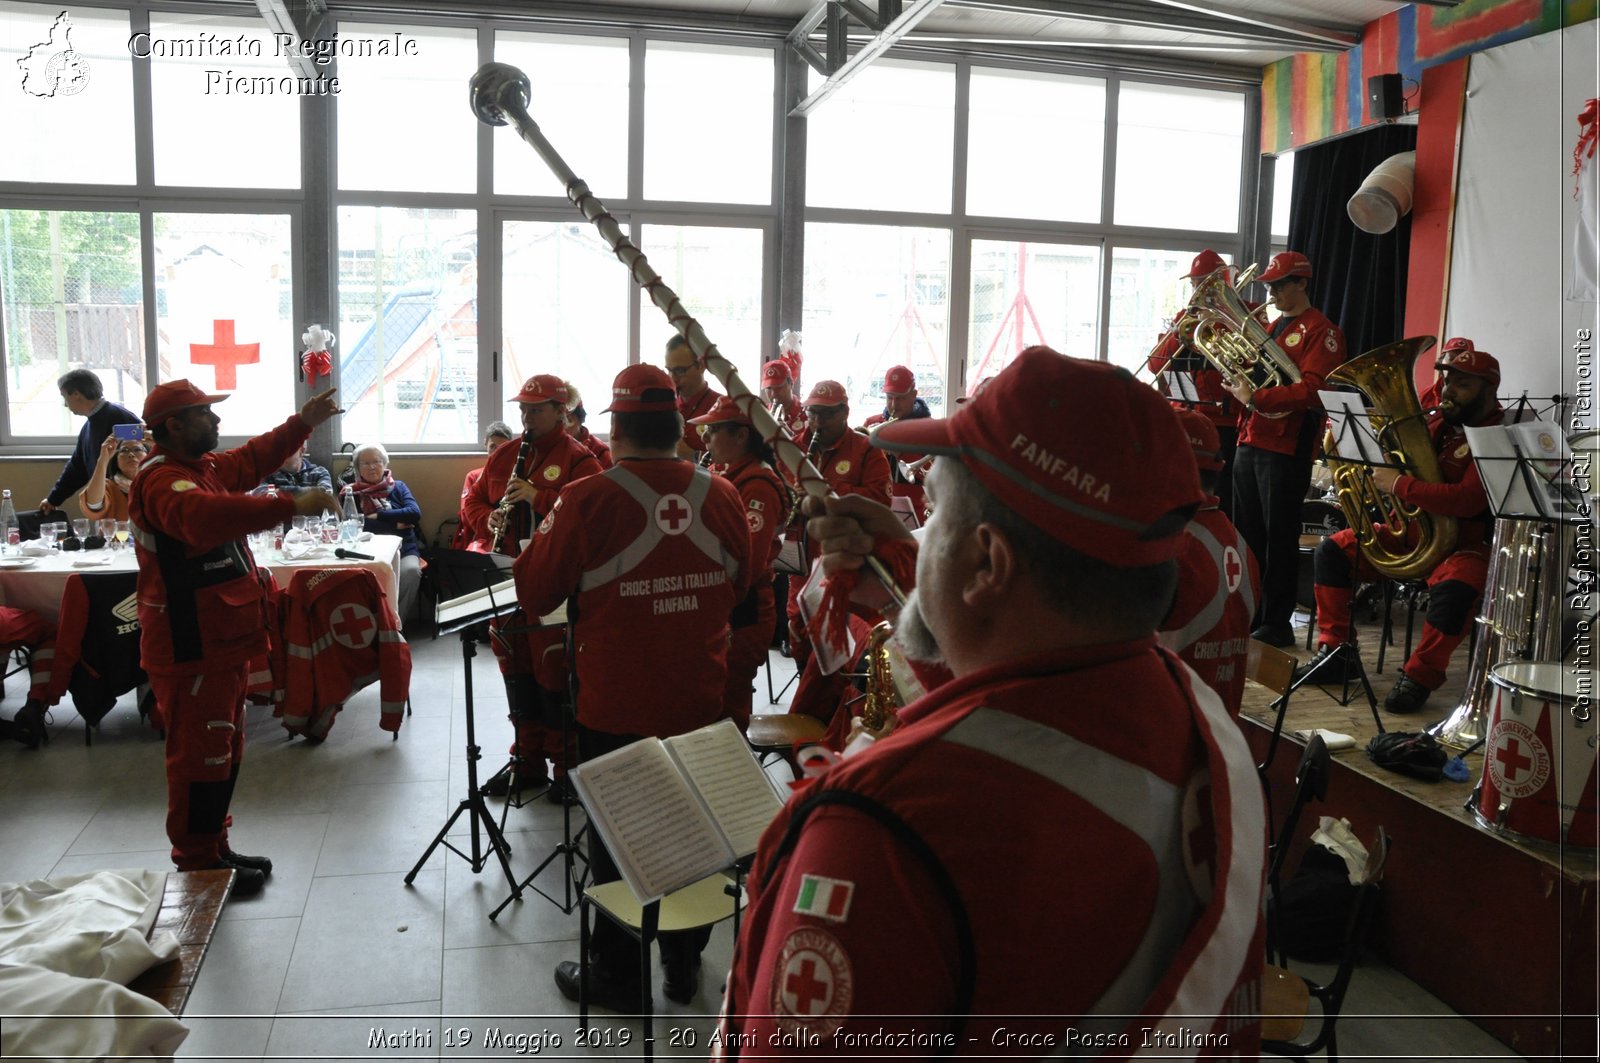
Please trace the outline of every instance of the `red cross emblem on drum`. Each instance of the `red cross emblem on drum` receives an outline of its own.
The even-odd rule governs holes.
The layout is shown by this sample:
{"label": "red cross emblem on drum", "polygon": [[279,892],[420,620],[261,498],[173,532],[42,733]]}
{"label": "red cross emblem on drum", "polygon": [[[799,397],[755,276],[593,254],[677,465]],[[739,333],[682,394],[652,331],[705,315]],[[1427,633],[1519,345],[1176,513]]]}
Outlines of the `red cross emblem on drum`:
{"label": "red cross emblem on drum", "polygon": [[337,644],[349,649],[364,649],[371,645],[377,626],[372,614],[364,605],[347,603],[337,607],[329,617],[329,628]]}
{"label": "red cross emblem on drum", "polygon": [[1242,582],[1243,566],[1241,557],[1237,549],[1231,545],[1224,547],[1223,556],[1223,568],[1228,594],[1236,591]]}
{"label": "red cross emblem on drum", "polygon": [[684,496],[677,494],[668,494],[659,499],[654,510],[654,519],[658,528],[668,535],[679,535],[687,531],[693,522],[693,512]]}
{"label": "red cross emblem on drum", "polygon": [[1513,720],[1500,720],[1491,733],[1486,762],[1487,768],[1496,790],[1503,795],[1518,799],[1528,797],[1540,791],[1549,779],[1551,766],[1549,752],[1534,732],[1523,724]]}
{"label": "red cross emblem on drum", "polygon": [[796,929],[784,943],[776,965],[772,987],[772,1010],[779,1030],[792,1034],[804,1028],[810,1034],[826,1036],[841,1026],[853,996],[853,982],[850,962],[838,940],[831,934],[815,928]]}

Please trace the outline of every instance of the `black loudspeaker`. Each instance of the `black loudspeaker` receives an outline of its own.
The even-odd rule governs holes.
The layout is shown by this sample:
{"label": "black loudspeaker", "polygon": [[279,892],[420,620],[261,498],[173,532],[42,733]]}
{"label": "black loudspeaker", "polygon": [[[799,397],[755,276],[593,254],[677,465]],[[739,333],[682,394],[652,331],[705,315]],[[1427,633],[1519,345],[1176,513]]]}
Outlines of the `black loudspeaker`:
{"label": "black loudspeaker", "polygon": [[1373,119],[1394,119],[1405,115],[1402,77],[1398,74],[1381,74],[1367,78],[1367,96],[1370,114]]}

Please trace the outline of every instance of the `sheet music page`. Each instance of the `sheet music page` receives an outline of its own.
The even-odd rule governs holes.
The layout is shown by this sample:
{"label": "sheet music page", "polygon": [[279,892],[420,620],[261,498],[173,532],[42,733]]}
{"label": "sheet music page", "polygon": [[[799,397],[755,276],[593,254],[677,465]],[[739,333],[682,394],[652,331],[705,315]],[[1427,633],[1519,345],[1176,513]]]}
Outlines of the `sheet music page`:
{"label": "sheet music page", "polygon": [[1491,511],[1498,517],[1528,517],[1542,515],[1541,501],[1532,495],[1526,478],[1520,475],[1515,443],[1514,426],[1467,427],[1463,430],[1485,490]]}
{"label": "sheet music page", "polygon": [[570,773],[591,819],[607,845],[625,879],[642,905],[731,865],[735,861],[706,810],[658,739],[647,739],[574,768]]}
{"label": "sheet music page", "polygon": [[782,800],[732,720],[723,720],[706,727],[666,740],[668,751],[688,776],[735,855],[741,858],[755,852],[761,834],[782,808]]}
{"label": "sheet music page", "polygon": [[[462,618],[474,616],[490,607],[491,599],[496,606],[514,605],[516,601],[515,581],[507,579],[488,588],[482,589],[439,603],[436,612],[436,623],[446,624]],[[542,625],[559,625],[567,622],[565,602],[540,620]]]}
{"label": "sheet music page", "polygon": [[1359,460],[1374,464],[1386,464],[1390,461],[1378,441],[1371,419],[1362,396],[1348,392],[1320,391],[1318,396],[1329,416],[1335,452],[1338,457],[1348,460]]}

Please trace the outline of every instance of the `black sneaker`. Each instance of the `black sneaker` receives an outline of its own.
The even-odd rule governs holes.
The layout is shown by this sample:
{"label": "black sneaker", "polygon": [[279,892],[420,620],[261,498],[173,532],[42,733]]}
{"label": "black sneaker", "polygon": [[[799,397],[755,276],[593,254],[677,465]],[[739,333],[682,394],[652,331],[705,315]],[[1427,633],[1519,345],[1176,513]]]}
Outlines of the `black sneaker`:
{"label": "black sneaker", "polygon": [[42,703],[30,698],[15,714],[12,721],[14,738],[29,749],[36,749],[43,743],[48,743],[49,737],[46,725],[46,710]]}
{"label": "black sneaker", "polygon": [[230,891],[230,899],[241,899],[251,897],[260,893],[265,885],[266,875],[258,869],[234,865],[225,860],[221,860],[212,868],[234,870],[235,876]]}
{"label": "black sneaker", "polygon": [[662,985],[663,995],[668,999],[680,1004],[689,1004],[699,990],[700,962],[696,957],[693,962],[672,961],[665,964],[665,975]]}
{"label": "black sneaker", "polygon": [[1385,712],[1398,715],[1414,713],[1422,708],[1431,694],[1431,690],[1407,675],[1402,674],[1384,701]]}
{"label": "black sneaker", "polygon": [[1341,684],[1354,677],[1354,670],[1349,665],[1347,656],[1335,645],[1325,643],[1320,645],[1316,654],[1296,668],[1293,677],[1295,682],[1309,681],[1318,685]]}
{"label": "black sneaker", "polygon": [[479,790],[483,795],[493,797],[504,797],[514,792],[518,793],[550,786],[550,779],[543,775],[531,775],[526,772],[518,772],[508,765],[491,777]]}
{"label": "black sneaker", "polygon": [[[587,1004],[592,1007],[599,1007],[625,1014],[640,1014],[640,992],[639,986],[603,978],[595,968],[591,967],[589,974],[589,991]],[[577,961],[562,961],[555,967],[554,978],[558,990],[570,1001],[579,1002],[580,994],[581,966]]]}
{"label": "black sneaker", "polygon": [[1296,645],[1296,638],[1291,625],[1268,625],[1261,626],[1251,631],[1251,638],[1277,648],[1284,648]]}
{"label": "black sneaker", "polygon": [[567,776],[562,776],[551,783],[545,796],[547,801],[558,806],[576,806],[579,802],[576,794]]}
{"label": "black sneaker", "polygon": [[230,849],[223,849],[220,854],[222,861],[237,868],[246,868],[259,871],[264,876],[270,876],[273,869],[272,861],[268,857],[238,854]]}

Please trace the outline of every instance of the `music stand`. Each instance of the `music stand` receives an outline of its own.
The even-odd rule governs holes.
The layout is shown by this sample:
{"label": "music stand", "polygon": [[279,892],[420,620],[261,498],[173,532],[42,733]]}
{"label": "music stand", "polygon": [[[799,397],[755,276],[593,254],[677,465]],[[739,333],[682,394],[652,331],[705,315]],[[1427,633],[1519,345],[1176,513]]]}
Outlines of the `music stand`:
{"label": "music stand", "polygon": [[[429,565],[450,599],[438,602],[435,608],[439,634],[459,633],[465,677],[465,697],[467,796],[463,798],[403,881],[409,886],[435,850],[441,845],[467,860],[475,874],[482,871],[490,858],[483,848],[479,830],[487,834],[489,850],[497,857],[514,896],[520,897],[522,891],[509,866],[510,848],[486,806],[478,785],[477,764],[482,755],[475,736],[472,663],[477,651],[473,627],[487,620],[513,612],[518,608],[513,585],[493,555],[457,550],[442,549],[434,551]],[[462,814],[468,815],[471,827],[471,854],[456,847],[446,836]]]}

